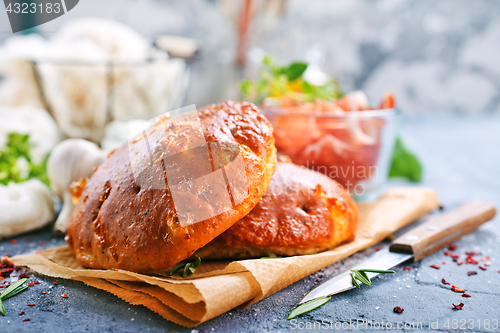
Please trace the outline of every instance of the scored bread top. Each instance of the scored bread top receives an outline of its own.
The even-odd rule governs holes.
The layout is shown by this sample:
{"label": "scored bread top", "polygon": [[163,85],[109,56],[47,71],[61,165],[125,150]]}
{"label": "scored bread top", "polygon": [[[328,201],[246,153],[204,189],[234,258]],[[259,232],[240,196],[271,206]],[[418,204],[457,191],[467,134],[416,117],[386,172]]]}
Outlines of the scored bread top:
{"label": "scored bread top", "polygon": [[195,112],[196,119],[180,116],[174,124],[169,117],[161,117],[141,135],[113,152],[93,174],[84,189],[70,219],[67,241],[81,264],[89,268],[122,269],[137,272],[166,269],[187,258],[250,212],[267,190],[276,166],[276,153],[271,125],[252,103],[227,101],[223,103],[207,106]]}

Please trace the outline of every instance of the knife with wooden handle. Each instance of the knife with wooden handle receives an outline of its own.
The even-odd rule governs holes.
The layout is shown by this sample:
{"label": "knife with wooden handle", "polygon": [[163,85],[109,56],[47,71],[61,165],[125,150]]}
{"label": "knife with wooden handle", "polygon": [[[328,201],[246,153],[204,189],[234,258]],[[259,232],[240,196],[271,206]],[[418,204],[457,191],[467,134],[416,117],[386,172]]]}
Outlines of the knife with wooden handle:
{"label": "knife with wooden handle", "polygon": [[[389,269],[405,261],[413,258],[416,261],[420,260],[476,229],[484,223],[490,220],[495,216],[496,212],[494,205],[482,202],[470,202],[462,205],[455,210],[432,219],[412,229],[392,242],[388,250],[382,250],[376,253],[366,261],[353,267],[357,269],[373,269],[384,270]],[[335,277],[330,279],[312,290],[301,299],[298,305],[305,303],[318,298],[329,296],[354,288],[349,270]],[[367,273],[369,279],[379,274],[377,273]]]}

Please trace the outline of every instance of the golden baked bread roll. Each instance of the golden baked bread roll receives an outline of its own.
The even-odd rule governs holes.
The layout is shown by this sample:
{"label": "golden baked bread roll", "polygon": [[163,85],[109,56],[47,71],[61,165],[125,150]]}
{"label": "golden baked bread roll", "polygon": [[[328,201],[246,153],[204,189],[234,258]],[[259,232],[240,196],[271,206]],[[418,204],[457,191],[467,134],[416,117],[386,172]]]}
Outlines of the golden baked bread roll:
{"label": "golden baked bread roll", "polygon": [[187,258],[250,212],[267,190],[276,166],[276,153],[271,125],[252,103],[230,101],[195,110],[188,115],[183,114],[172,118],[162,117],[139,137],[133,139],[110,155],[89,179],[70,218],[67,241],[80,263],[85,267],[107,269],[122,269],[137,272],[166,269]]}
{"label": "golden baked bread roll", "polygon": [[312,170],[289,163],[279,163],[267,192],[253,210],[229,229],[204,247],[197,251],[194,255],[207,259],[236,258],[247,258],[267,256],[286,256],[312,254],[333,248],[340,244],[354,239],[354,233],[358,218],[358,212],[356,204],[343,187],[332,179]]}

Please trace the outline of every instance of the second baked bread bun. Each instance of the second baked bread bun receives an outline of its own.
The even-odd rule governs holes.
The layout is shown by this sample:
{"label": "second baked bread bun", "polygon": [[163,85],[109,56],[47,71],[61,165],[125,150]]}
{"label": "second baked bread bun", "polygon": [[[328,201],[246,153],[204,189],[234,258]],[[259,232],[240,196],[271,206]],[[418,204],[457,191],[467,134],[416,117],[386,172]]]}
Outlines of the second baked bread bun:
{"label": "second baked bread bun", "polygon": [[276,153],[271,125],[252,103],[230,101],[193,111],[196,119],[185,117],[174,123],[167,117],[161,118],[138,137],[111,154],[91,177],[79,199],[69,222],[67,241],[82,265],[89,268],[122,269],[137,272],[166,269],[187,258],[250,212],[261,198],[269,186],[276,164]]}
{"label": "second baked bread bun", "polygon": [[354,239],[354,233],[358,220],[358,210],[354,201],[342,186],[330,178],[312,170],[289,163],[278,163],[272,182],[265,195],[253,210],[229,229],[204,247],[197,251],[195,255],[207,259],[238,258],[252,258],[266,256],[286,256],[312,254],[334,248],[340,244]]}

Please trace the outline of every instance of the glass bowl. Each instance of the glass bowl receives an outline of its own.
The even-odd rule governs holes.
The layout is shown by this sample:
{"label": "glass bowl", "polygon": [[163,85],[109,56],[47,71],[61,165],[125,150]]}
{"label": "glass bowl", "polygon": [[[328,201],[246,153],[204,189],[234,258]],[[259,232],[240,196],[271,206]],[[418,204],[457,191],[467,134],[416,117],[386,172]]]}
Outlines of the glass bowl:
{"label": "glass bowl", "polygon": [[318,113],[299,113],[276,107],[267,107],[262,110],[274,127],[274,134],[278,153],[288,156],[295,164],[302,165],[326,175],[342,184],[356,200],[361,201],[373,200],[380,194],[387,181],[391,158],[395,142],[397,130],[399,124],[400,112],[397,108],[365,111],[354,111],[339,113],[322,112]]}

